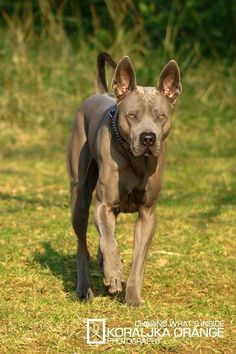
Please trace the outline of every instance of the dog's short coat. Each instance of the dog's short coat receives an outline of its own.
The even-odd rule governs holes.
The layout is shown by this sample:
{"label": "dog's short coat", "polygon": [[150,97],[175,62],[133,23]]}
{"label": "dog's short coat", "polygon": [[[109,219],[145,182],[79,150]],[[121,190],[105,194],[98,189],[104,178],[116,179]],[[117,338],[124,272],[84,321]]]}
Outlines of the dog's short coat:
{"label": "dog's short coat", "polygon": [[[181,93],[180,73],[177,63],[173,60],[169,61],[162,71],[155,87],[143,87],[137,85],[134,68],[129,57],[125,56],[121,59],[116,67],[112,85],[114,97],[107,93],[93,95],[82,103],[75,119],[68,148],[67,165],[71,185],[72,205],[72,224],[78,239],[77,266],[77,293],[80,298],[87,298],[93,296],[89,276],[89,253],[87,248],[86,237],[90,203],[94,189],[96,190],[95,222],[100,236],[98,259],[104,274],[104,282],[110,293],[116,293],[122,291],[122,264],[115,236],[116,217],[121,212],[138,212],[137,220],[135,224],[132,269],[126,285],[126,295],[125,300],[127,304],[138,305],[141,301],[141,286],[143,277],[145,260],[150,243],[154,234],[156,222],[155,207],[162,183],[164,166],[164,160],[165,140],[169,132],[171,123],[170,118],[177,98]],[[98,84],[100,91],[107,91],[103,77]]]}

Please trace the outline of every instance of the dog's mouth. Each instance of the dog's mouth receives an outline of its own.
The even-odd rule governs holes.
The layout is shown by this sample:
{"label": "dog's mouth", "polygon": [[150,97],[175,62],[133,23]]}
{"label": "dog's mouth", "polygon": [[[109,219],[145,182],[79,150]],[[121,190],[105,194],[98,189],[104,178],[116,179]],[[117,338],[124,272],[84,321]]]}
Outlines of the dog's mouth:
{"label": "dog's mouth", "polygon": [[133,147],[132,149],[131,147],[132,152],[135,157],[139,157],[143,156],[148,157],[154,156],[152,157],[158,157],[160,153],[160,148],[155,147],[151,147],[137,148]]}
{"label": "dog's mouth", "polygon": [[147,148],[144,153],[143,155],[147,157],[151,155],[154,156],[153,152],[148,148]]}

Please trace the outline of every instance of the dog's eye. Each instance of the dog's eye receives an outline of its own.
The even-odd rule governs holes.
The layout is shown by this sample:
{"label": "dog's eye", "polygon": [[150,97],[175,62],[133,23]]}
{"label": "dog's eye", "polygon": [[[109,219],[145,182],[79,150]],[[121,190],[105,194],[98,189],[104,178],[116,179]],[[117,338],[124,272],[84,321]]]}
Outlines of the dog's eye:
{"label": "dog's eye", "polygon": [[128,113],[127,116],[128,118],[132,119],[136,118],[136,115],[133,113]]}
{"label": "dog's eye", "polygon": [[160,120],[165,120],[167,118],[165,114],[161,114],[158,116]]}

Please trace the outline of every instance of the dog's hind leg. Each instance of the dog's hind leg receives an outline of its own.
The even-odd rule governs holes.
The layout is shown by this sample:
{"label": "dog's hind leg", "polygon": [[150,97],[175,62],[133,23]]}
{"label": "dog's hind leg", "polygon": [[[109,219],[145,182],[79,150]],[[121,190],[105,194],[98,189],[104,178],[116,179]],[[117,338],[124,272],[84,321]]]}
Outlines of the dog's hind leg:
{"label": "dog's hind leg", "polygon": [[89,207],[92,197],[92,193],[94,188],[96,184],[97,168],[95,161],[91,161],[87,174],[85,184],[73,187],[73,196],[74,200],[72,214],[72,222],[74,230],[78,238],[77,261],[77,293],[80,299],[89,298],[93,296],[91,288],[89,276],[89,254],[87,246],[87,229],[89,214]]}
{"label": "dog's hind leg", "polygon": [[91,288],[89,276],[89,255],[86,238],[89,213],[89,208],[92,197],[92,193],[95,187],[97,181],[98,173],[96,162],[89,157],[89,149],[86,138],[86,129],[85,124],[83,121],[83,116],[77,118],[75,130],[74,128],[68,150],[68,170],[71,180],[71,200],[72,224],[78,240],[77,257],[77,286],[76,290],[80,299],[86,299],[92,297],[93,295]]}

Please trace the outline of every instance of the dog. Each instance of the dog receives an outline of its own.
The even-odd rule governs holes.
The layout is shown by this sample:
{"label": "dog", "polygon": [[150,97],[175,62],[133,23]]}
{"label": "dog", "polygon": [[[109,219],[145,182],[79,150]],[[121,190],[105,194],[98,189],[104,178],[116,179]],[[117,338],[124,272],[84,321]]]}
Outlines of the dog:
{"label": "dog", "polygon": [[[91,96],[82,103],[76,115],[73,125],[67,151],[67,166],[71,189],[71,207],[73,228],[78,240],[77,261],[77,294],[80,299],[87,299],[93,296],[89,274],[89,255],[86,238],[90,204],[92,199],[92,194],[95,189],[95,204],[94,219],[100,238],[98,250],[98,261],[103,270],[104,278],[104,283],[110,293],[115,294],[121,292],[123,283],[122,270],[122,263],[115,235],[116,218],[119,213],[138,213],[134,229],[134,238],[132,268],[126,284],[125,302],[129,305],[139,305],[141,301],[141,291],[146,255],[155,231],[156,221],[156,205],[163,181],[164,163],[166,139],[169,133],[171,125],[171,117],[176,101],[182,90],[179,68],[175,60],[171,60],[166,64],[161,72],[155,87],[144,87],[137,85],[134,67],[129,57],[125,56],[116,64],[107,53],[101,53],[97,60],[98,70],[97,81],[98,93]],[[108,93],[105,76],[104,62],[109,63],[115,70],[112,82],[113,94]]]}

